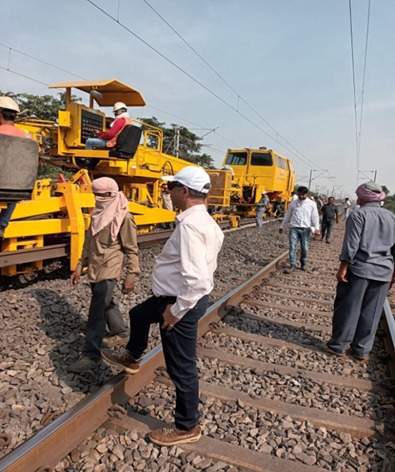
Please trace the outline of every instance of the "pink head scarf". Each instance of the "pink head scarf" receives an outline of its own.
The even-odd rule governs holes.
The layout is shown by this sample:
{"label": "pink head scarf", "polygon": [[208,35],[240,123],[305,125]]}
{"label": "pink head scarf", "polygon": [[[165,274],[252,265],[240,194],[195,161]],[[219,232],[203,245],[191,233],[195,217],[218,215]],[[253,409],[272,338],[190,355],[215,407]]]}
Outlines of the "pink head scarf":
{"label": "pink head scarf", "polygon": [[356,193],[359,198],[367,202],[379,202],[384,200],[386,195],[382,190],[381,186],[380,186],[374,182],[368,182],[363,184],[362,184],[357,188]]}
{"label": "pink head scarf", "polygon": [[92,213],[91,226],[93,236],[98,233],[107,226],[110,225],[111,235],[112,241],[116,240],[122,223],[128,211],[128,200],[122,191],[119,191],[117,183],[112,178],[106,177],[101,177],[92,182],[92,192],[100,194],[109,192],[112,195],[107,197],[99,196],[95,196],[96,203]]}

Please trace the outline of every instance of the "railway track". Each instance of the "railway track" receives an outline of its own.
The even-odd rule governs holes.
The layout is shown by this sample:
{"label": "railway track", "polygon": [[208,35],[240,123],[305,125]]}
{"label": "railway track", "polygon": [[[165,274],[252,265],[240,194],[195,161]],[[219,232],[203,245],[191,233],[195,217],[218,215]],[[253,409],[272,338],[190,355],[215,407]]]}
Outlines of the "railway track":
{"label": "railway track", "polygon": [[[66,241],[55,244],[49,244],[43,247],[34,247],[27,249],[23,249],[15,251],[8,251],[0,252],[0,268],[15,265],[28,264],[40,260],[41,261],[69,256],[70,252],[70,244],[66,236]],[[138,241],[139,247],[150,247],[160,243],[168,239],[173,230],[160,230],[152,232],[139,234]],[[240,221],[240,227],[254,224],[254,219],[250,218],[246,218]],[[229,228],[230,222],[225,220],[218,224],[224,229]]]}
{"label": "railway track", "polygon": [[391,338],[384,328],[379,331],[373,352],[368,362],[361,362],[349,357],[339,359],[323,352],[322,347],[329,336],[330,324],[341,232],[336,230],[334,244],[326,245],[318,241],[312,241],[309,269],[288,275],[282,273],[288,253],[281,254],[249,280],[228,293],[225,288],[213,294],[217,301],[209,308],[199,327],[198,361],[201,382],[203,438],[197,443],[170,448],[158,448],[143,439],[149,430],[172,420],[173,389],[163,367],[163,359],[160,345],[154,347],[144,358],[140,372],[134,376],[118,374],[94,393],[57,418],[47,417],[50,423],[30,439],[0,460],[0,471],[75,470],[169,470],[294,471],[345,470],[391,472],[395,463],[394,385],[388,360],[394,355],[384,346]]}

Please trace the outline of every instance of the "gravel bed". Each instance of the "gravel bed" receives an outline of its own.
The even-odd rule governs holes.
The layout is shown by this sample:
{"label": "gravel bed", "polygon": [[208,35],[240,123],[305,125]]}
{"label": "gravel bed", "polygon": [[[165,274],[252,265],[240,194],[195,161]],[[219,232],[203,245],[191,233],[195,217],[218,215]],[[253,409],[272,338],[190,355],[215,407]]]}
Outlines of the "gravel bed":
{"label": "gravel bed", "polygon": [[[66,367],[77,359],[84,342],[84,331],[90,299],[90,286],[84,277],[77,288],[68,284],[69,274],[68,261],[64,259],[47,264],[44,271],[11,278],[0,277],[0,322],[3,327],[0,343],[0,432],[12,433],[12,441],[9,447],[0,450],[0,458],[41,428],[48,416],[57,417],[111,378],[113,371],[104,364],[87,374],[69,374]],[[262,451],[308,463],[315,453],[315,463],[330,470],[378,470],[388,472],[385,465],[393,446],[369,441],[360,442],[322,433],[308,425],[296,422],[282,433],[284,419],[254,412],[239,405],[225,404],[203,396],[203,424],[207,434]],[[201,470],[238,472],[238,469],[222,463],[210,463],[201,457],[184,453],[177,448],[159,448],[129,432],[121,434],[100,429],[64,460],[56,470],[75,471],[133,470],[186,471]],[[239,284],[288,248],[288,236],[278,234],[279,222],[273,222],[258,230],[250,228],[227,233],[219,261],[212,301]],[[305,345],[319,345],[327,340],[327,335],[306,328],[298,329],[279,323],[241,319],[242,310],[236,309],[219,324]],[[334,277],[337,267],[330,270],[324,263],[324,255],[336,250],[334,245],[330,247],[313,242],[311,264],[307,274],[298,271],[293,276],[283,276],[275,280],[300,287],[335,288],[335,280],[329,283],[322,275],[332,271]],[[140,249],[142,273],[132,294],[123,295],[119,284],[113,295],[127,321],[129,309],[150,295],[151,281],[150,276],[155,258],[160,253],[161,247]],[[153,415],[168,422],[173,422],[174,389],[169,390],[170,404],[165,394],[169,389],[153,387],[154,399],[149,397],[148,390],[137,397]],[[384,371],[371,368],[370,361],[367,369],[353,374],[361,378],[370,378]],[[153,327],[150,348],[159,343],[158,330]],[[276,360],[292,365],[290,355],[285,353]],[[221,424],[212,430],[213,414],[222,418]],[[345,367],[343,360],[326,361],[326,367],[337,361],[340,369]],[[322,253],[322,260],[317,260],[313,255],[316,246]],[[345,468],[346,460],[355,462],[355,468]],[[327,461],[321,457],[319,446],[321,440],[323,448]],[[316,353],[311,353],[305,363],[314,362]],[[297,438],[287,438],[289,428]],[[293,451],[297,443],[303,450]],[[263,432],[255,433],[256,428],[265,428]],[[252,425],[245,422],[247,417],[252,419]],[[157,404],[149,410],[153,400]],[[265,349],[265,353],[270,355],[271,350]],[[265,449],[266,442],[272,449]]]}
{"label": "gravel bed", "polygon": [[[261,335],[299,345],[306,347],[312,346],[322,348],[329,337],[329,334],[303,327],[298,328],[270,320],[254,320],[242,316],[243,312],[240,308],[234,308],[219,322],[219,326],[224,328],[229,327],[237,329],[248,333]],[[388,372],[388,369],[386,360],[388,356],[382,339],[378,336],[376,336],[373,353],[368,362],[361,363],[366,368],[365,373],[361,373],[358,377],[364,379],[379,381],[383,380],[381,373]],[[343,366],[346,358],[333,357],[328,355],[327,357],[333,359],[332,362],[337,362],[339,366]]]}
{"label": "gravel bed", "polygon": [[[69,286],[68,280],[70,273],[67,258],[45,264],[45,270],[10,278],[0,276],[0,322],[3,327],[0,342],[0,432],[10,433],[12,437],[9,447],[0,449],[0,458],[41,428],[43,420],[50,414],[58,416],[84,398],[86,394],[94,392],[114,375],[112,369],[103,363],[91,372],[84,374],[69,374],[66,368],[78,358],[84,342],[84,332],[91,295],[89,282],[83,276],[78,287]],[[273,258],[286,250],[288,245],[286,236],[278,237],[278,221],[263,226],[259,233],[253,227],[227,233],[219,258],[215,281],[215,291],[227,292],[248,278]],[[114,297],[127,322],[129,309],[149,296],[151,288],[151,274],[155,258],[161,252],[161,246],[140,249],[140,257],[142,273],[136,283],[135,292],[126,295],[122,294],[120,283],[115,289]],[[153,327],[149,347],[155,346],[159,341],[158,329]],[[246,240],[254,243],[246,246]]]}
{"label": "gravel bed", "polygon": [[248,304],[240,303],[238,310],[242,310],[246,315],[251,314],[260,317],[269,318],[275,320],[281,319],[283,323],[287,320],[291,322],[300,322],[302,321],[308,325],[314,326],[331,327],[331,316],[325,315],[318,315],[310,313],[298,311],[291,312],[287,310],[281,311],[280,309],[274,308],[255,306]]}
{"label": "gravel bed", "polygon": [[221,461],[216,462],[205,458],[193,452],[184,451],[181,447],[159,447],[132,431],[121,433],[100,428],[82,444],[78,447],[55,467],[55,472],[73,472],[77,471],[92,472],[106,472],[110,471],[125,472],[143,471],[148,472],[190,472],[197,471],[228,472],[242,472],[242,469],[232,466]]}
{"label": "gravel bed", "polygon": [[[310,274],[309,271],[303,272],[298,270],[289,275],[283,274],[281,273],[276,276],[275,283],[280,284],[289,285],[295,288],[299,288],[303,291],[303,288],[311,288],[313,285],[315,289],[332,290],[335,294],[336,284],[335,276],[333,282],[329,282],[327,278],[319,278],[314,274]],[[287,266],[282,266],[283,270],[287,268]],[[311,275],[311,277],[307,276]]]}
{"label": "gravel bed", "polygon": [[[288,342],[302,345],[306,347],[311,345],[316,346],[323,346],[325,342],[328,338],[328,334],[320,331],[310,329],[304,326],[297,328],[274,320],[258,319],[251,319],[242,315],[250,313],[241,308],[237,307],[230,310],[226,316],[219,322],[219,326],[234,328],[248,333],[261,335],[276,339],[281,339]],[[252,308],[248,306],[248,311]]]}
{"label": "gravel bed", "polygon": [[[218,351],[222,351],[242,357],[245,357],[264,362],[317,372],[363,379],[367,379],[378,382],[390,378],[390,374],[388,366],[385,362],[356,362],[352,357],[338,358],[321,351],[304,351],[295,347],[273,347],[262,345],[258,342],[247,341],[234,337],[223,334],[218,335],[208,331],[199,344],[203,347]],[[375,358],[381,353],[385,356],[384,346],[380,338],[376,338],[374,349]]]}
{"label": "gravel bed", "polygon": [[[391,442],[384,443],[372,438],[355,439],[351,435],[316,427],[309,422],[293,420],[289,415],[285,417],[275,413],[261,411],[245,406],[241,400],[234,402],[224,401],[202,394],[201,404],[203,435],[283,458],[321,467],[327,470],[343,472],[347,471],[364,472],[370,471],[379,472],[391,472],[395,459],[395,443]],[[172,420],[172,408],[174,404],[174,389],[166,385],[151,385],[138,395],[131,409],[145,415],[149,415],[167,422]]]}
{"label": "gravel bed", "polygon": [[[235,365],[226,365],[216,359],[198,359],[198,366],[201,380],[217,385],[229,387],[231,385],[233,390],[246,393],[252,398],[265,398],[318,409],[333,412],[338,414],[369,418],[379,421],[388,420],[388,408],[394,408],[394,399],[392,393],[359,391],[359,389],[323,383],[309,378],[302,374],[288,375],[273,371],[264,371],[260,369],[253,369]],[[387,409],[383,409],[380,405],[386,405]]]}
{"label": "gravel bed", "polygon": [[[292,290],[279,286],[273,287],[262,284],[258,290],[254,291],[254,295],[261,296],[259,295],[265,294],[269,297],[273,296],[274,292],[286,297],[291,298],[294,296],[308,298],[313,300],[317,300],[317,304],[318,303],[323,300],[330,301],[333,305],[334,297],[334,292],[327,294],[321,294],[303,290],[303,288],[292,289]],[[280,298],[278,300],[276,299],[272,302],[276,303],[280,303]],[[272,294],[265,293],[270,291]],[[309,283],[309,287],[311,286]]]}
{"label": "gravel bed", "polygon": [[[272,304],[281,305],[289,307],[294,307],[298,310],[305,309],[318,311],[330,314],[332,314],[333,310],[333,305],[326,304],[322,304],[317,299],[317,303],[310,302],[301,301],[303,300],[292,299],[292,294],[288,294],[288,298],[282,297],[284,296],[279,297],[274,294],[267,294],[260,291],[254,291],[253,293],[245,297],[244,300],[252,301],[256,300],[267,303]],[[306,299],[308,296],[306,294]]]}

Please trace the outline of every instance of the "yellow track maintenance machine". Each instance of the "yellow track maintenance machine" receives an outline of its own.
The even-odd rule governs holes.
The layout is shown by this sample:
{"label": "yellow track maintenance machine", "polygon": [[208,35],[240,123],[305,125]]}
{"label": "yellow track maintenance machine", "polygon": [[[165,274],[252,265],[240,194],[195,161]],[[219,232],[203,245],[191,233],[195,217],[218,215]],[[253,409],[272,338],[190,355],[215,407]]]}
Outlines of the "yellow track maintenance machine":
{"label": "yellow track maintenance machine", "polygon": [[[59,167],[60,172],[71,171],[72,177],[67,180],[60,173],[57,182],[49,179],[36,180],[29,200],[19,201],[4,235],[1,250],[0,266],[2,275],[12,275],[42,268],[40,249],[50,248],[61,240],[70,239],[70,267],[74,268],[81,253],[86,229],[89,225],[91,211],[94,206],[94,197],[91,190],[91,180],[100,176],[109,176],[115,179],[129,200],[129,210],[134,216],[139,232],[149,232],[159,224],[173,221],[176,213],[162,208],[160,193],[161,178],[165,175],[173,175],[191,163],[162,152],[163,130],[133,120],[133,124],[124,128],[118,137],[115,148],[107,150],[85,150],[85,141],[99,130],[105,131],[111,121],[99,107],[111,107],[117,102],[123,102],[128,107],[142,107],[146,104],[140,92],[117,80],[87,81],[65,82],[54,84],[50,88],[66,89],[66,109],[58,111],[58,120],[54,122],[30,118],[22,118],[16,125],[29,133],[39,146],[39,161]],[[209,170],[213,186],[209,201],[210,206],[221,209],[230,207],[231,173],[226,170]],[[73,100],[72,89],[88,93],[89,106]],[[0,207],[5,207],[6,199],[2,200],[0,187]],[[238,217],[233,217],[230,224],[237,225]],[[118,144],[122,135],[122,145]],[[16,175],[19,167],[15,166]]]}
{"label": "yellow track maintenance machine", "polygon": [[232,172],[232,188],[230,198],[230,202],[233,214],[245,216],[255,216],[255,206],[260,199],[262,190],[266,191],[272,206],[272,214],[279,215],[283,214],[288,207],[291,197],[291,193],[294,189],[295,181],[295,172],[293,166],[292,161],[272,150],[265,147],[257,149],[229,149],[226,154],[223,163],[222,169],[227,169]]}

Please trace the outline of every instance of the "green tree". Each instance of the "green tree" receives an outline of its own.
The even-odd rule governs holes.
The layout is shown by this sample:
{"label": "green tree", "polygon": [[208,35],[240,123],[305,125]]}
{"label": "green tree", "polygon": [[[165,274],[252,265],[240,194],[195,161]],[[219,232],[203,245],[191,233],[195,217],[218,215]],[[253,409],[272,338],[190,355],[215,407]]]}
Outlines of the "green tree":
{"label": "green tree", "polygon": [[386,195],[387,196],[389,195],[390,191],[385,185],[383,185],[381,186],[382,190]]}
{"label": "green tree", "polygon": [[[175,155],[176,151],[176,138],[177,130],[179,133],[179,142],[178,157],[193,163],[209,168],[214,168],[214,162],[211,156],[201,152],[203,146],[199,142],[201,138],[183,126],[172,123],[168,128],[164,122],[160,122],[154,115],[152,118],[139,118],[139,120],[148,125],[160,128],[163,132],[163,147],[162,149],[164,153]],[[148,144],[152,146],[156,147],[156,143],[154,138],[151,138]]]}
{"label": "green tree", "polygon": [[[56,121],[58,117],[58,110],[65,109],[65,100],[66,92],[58,92],[58,98],[51,95],[45,95],[41,96],[24,93],[17,94],[10,92],[4,93],[0,91],[0,95],[6,95],[16,100],[24,116],[29,116],[38,118],[44,120]],[[72,101],[80,101],[80,97],[72,96]]]}

